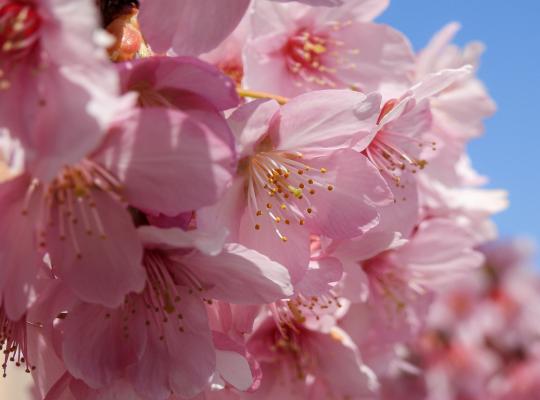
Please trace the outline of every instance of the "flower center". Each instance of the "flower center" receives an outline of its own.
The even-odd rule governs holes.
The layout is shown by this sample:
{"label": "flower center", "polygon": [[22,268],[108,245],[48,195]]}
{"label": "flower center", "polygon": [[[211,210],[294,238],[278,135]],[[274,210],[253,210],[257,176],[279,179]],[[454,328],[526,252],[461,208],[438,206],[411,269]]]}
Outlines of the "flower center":
{"label": "flower center", "polygon": [[294,369],[297,379],[304,380],[307,376],[314,363],[311,355],[305,349],[302,342],[303,332],[303,328],[290,325],[278,326],[275,332],[271,349],[282,357],[289,361]]}
{"label": "flower center", "polygon": [[351,47],[339,37],[346,30],[350,27],[353,22],[349,20],[327,22],[323,31],[313,32],[313,29],[303,28],[298,30],[289,38],[281,50],[285,58],[288,71],[293,75],[299,78],[294,82],[297,87],[307,87],[313,89],[313,87],[333,88],[346,86],[354,90],[360,90],[358,82],[350,81],[342,81],[342,77],[350,75],[347,71],[358,69],[358,65],[354,62],[354,58],[359,54],[359,49]]}
{"label": "flower center", "polygon": [[35,8],[32,4],[20,1],[12,1],[0,7],[0,50],[3,56],[14,56],[18,57],[27,53],[37,41],[39,37],[39,30],[41,23],[41,19]]}
{"label": "flower center", "polygon": [[23,204],[22,215],[28,215],[29,211],[35,209],[40,211],[37,224],[40,248],[45,249],[46,245],[46,233],[48,228],[57,225],[60,240],[65,240],[69,238],[76,252],[78,258],[82,257],[81,249],[77,238],[76,231],[81,221],[87,236],[96,234],[103,239],[108,239],[99,213],[93,193],[94,190],[100,190],[107,193],[119,202],[124,202],[122,195],[122,184],[105,169],[98,164],[88,160],[84,160],[76,166],[66,166],[51,183],[45,184],[36,179],[32,181],[27,190]]}
{"label": "flower center", "polygon": [[325,36],[311,33],[307,29],[303,29],[290,37],[283,49],[286,59],[288,71],[298,76],[307,83],[314,83],[323,86],[335,87],[336,85],[332,77],[335,70],[324,65],[324,56],[328,54],[329,50],[328,46],[333,42]]}
{"label": "flower center", "polygon": [[129,338],[130,324],[130,316],[140,312],[144,314],[146,328],[154,330],[157,334],[160,341],[164,341],[166,337],[165,331],[167,327],[172,328],[179,333],[185,333],[184,316],[180,309],[180,305],[186,296],[196,296],[206,303],[211,304],[211,300],[201,297],[201,293],[205,291],[203,284],[195,274],[188,269],[184,268],[166,253],[160,250],[145,250],[143,261],[147,274],[147,282],[145,290],[140,294],[132,294],[126,297],[124,308],[124,336]]}
{"label": "flower center", "polygon": [[36,368],[32,366],[24,354],[27,353],[26,337],[26,321],[24,317],[19,321],[17,322],[10,321],[5,314],[4,310],[0,309],[0,348],[4,355],[4,361],[2,365],[3,373],[3,377],[7,377],[7,372],[8,362],[13,362],[18,368],[22,365],[26,366],[25,372],[29,373]]}
{"label": "flower center", "polygon": [[301,30],[291,37],[289,39],[284,50],[288,58],[288,67],[295,73],[297,69],[302,68],[317,70],[321,67],[321,55],[327,52],[326,42],[325,38],[311,33],[306,30]]}
{"label": "flower center", "polygon": [[[396,183],[399,186],[401,182],[400,176],[403,171],[407,170],[414,173],[425,168],[427,161],[416,156],[423,148],[431,146],[432,150],[436,151],[436,142],[431,142],[423,141],[411,136],[397,132],[393,132],[392,129],[385,126],[378,133],[365,151],[367,157],[382,171],[388,174]],[[379,124],[382,120],[399,102],[395,99],[391,99],[384,104],[379,115],[377,123]]]}
{"label": "flower center", "polygon": [[285,242],[289,239],[282,232],[281,226],[294,224],[305,225],[306,218],[312,217],[316,208],[313,203],[314,198],[319,190],[334,191],[334,186],[328,183],[325,175],[328,171],[324,168],[315,169],[307,165],[302,159],[303,154],[273,151],[271,152],[260,152],[249,159],[249,179],[247,191],[249,212],[254,216],[255,223],[254,228],[259,231],[264,223],[268,223],[268,219],[262,220],[263,215],[268,216],[271,226],[282,241]]}
{"label": "flower center", "polygon": [[321,315],[335,312],[336,309],[343,307],[336,293],[332,289],[328,293],[318,296],[305,296],[299,293],[294,299],[286,300],[280,300],[274,303],[271,308],[275,320],[279,322],[280,327],[286,326],[294,330],[296,326],[305,323],[307,318],[313,318],[316,320],[320,320]]}

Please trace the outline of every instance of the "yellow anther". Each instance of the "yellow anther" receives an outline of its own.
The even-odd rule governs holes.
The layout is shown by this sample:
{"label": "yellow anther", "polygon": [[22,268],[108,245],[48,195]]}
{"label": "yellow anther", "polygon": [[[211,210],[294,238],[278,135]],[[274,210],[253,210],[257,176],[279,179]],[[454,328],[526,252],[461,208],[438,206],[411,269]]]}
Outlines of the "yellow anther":
{"label": "yellow anther", "polygon": [[327,171],[327,169],[323,167],[321,168],[320,169],[321,174],[322,173],[326,173]]}
{"label": "yellow anther", "polygon": [[300,310],[297,305],[293,302],[292,301],[288,301],[287,303],[289,310],[290,308],[291,313],[295,319],[298,323],[302,323],[305,322],[306,319],[305,318],[302,314]]}
{"label": "yellow anther", "polygon": [[256,230],[260,230],[260,225],[258,224],[256,224],[255,227]]}
{"label": "yellow anther", "polygon": [[326,47],[322,44],[318,43],[312,43],[308,41],[308,42],[305,43],[303,47],[305,51],[311,51],[315,53],[316,54],[321,54],[327,51]]}
{"label": "yellow anther", "polygon": [[301,188],[297,188],[291,185],[289,185],[288,188],[289,190],[296,198],[301,199],[302,197],[302,190]]}

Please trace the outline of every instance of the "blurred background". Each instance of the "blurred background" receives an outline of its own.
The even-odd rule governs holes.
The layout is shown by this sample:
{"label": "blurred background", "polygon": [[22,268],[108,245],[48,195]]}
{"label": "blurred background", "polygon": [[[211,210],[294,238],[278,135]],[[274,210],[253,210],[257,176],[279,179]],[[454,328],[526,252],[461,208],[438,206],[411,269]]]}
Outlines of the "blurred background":
{"label": "blurred background", "polygon": [[[461,45],[473,40],[481,40],[487,47],[479,74],[498,105],[498,112],[486,124],[486,133],[470,145],[469,152],[474,165],[479,172],[488,176],[490,180],[489,187],[507,189],[510,195],[510,208],[497,216],[495,220],[502,236],[526,235],[536,240],[540,239],[540,27],[538,21],[540,14],[540,0],[493,1],[481,0],[454,0],[448,1],[418,0],[394,0],[388,9],[377,21],[391,25],[408,36],[416,50],[423,48],[428,42],[432,35],[448,22],[457,21],[461,23],[462,29],[454,41]],[[0,400],[24,400],[27,383],[25,374],[10,368],[8,381],[0,381]]]}
{"label": "blurred background", "polygon": [[540,236],[540,124],[536,119],[540,114],[540,25],[538,21],[540,14],[540,0],[497,1],[469,0],[436,1],[428,0],[394,0],[378,21],[392,26],[408,36],[416,50],[422,49],[428,42],[433,34],[448,22],[458,21],[463,27],[454,40],[459,46],[476,39],[482,42],[488,47],[482,59],[479,74],[498,106],[498,111],[486,124],[486,133],[469,146],[469,153],[476,170],[490,178],[489,187],[506,189],[509,193],[510,208],[495,217],[501,236],[528,236],[538,241]]}

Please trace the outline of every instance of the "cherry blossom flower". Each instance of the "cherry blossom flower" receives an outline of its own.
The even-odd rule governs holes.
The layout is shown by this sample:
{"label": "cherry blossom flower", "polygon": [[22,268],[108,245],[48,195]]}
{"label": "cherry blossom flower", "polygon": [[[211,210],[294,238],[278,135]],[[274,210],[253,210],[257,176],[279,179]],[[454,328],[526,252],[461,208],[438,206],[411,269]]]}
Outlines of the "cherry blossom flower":
{"label": "cherry blossom flower", "polygon": [[166,230],[142,226],[139,230],[146,245],[143,263],[147,278],[144,292],[127,296],[123,305],[115,309],[84,303],[74,308],[66,321],[63,355],[68,369],[74,377],[81,379],[94,388],[100,388],[125,374],[143,399],[166,399],[172,393],[191,398],[202,390],[209,381],[216,368],[216,356],[204,304],[215,299],[236,303],[251,304],[270,302],[289,295],[292,287],[285,268],[252,250],[236,244],[228,244],[221,250],[204,253],[209,248],[201,245],[199,232],[185,232],[178,229]]}
{"label": "cherry blossom flower", "polygon": [[344,239],[360,235],[377,225],[379,217],[374,206],[388,204],[392,199],[388,186],[367,158],[349,148],[358,138],[369,133],[365,130],[376,116],[379,98],[350,91],[320,91],[299,96],[280,108],[277,103],[270,101],[253,102],[241,107],[230,116],[229,123],[237,138],[240,161],[237,175],[227,193],[215,206],[199,212],[200,225],[225,225],[231,233],[231,239],[261,252],[288,267],[293,281],[298,282],[305,272],[310,258],[309,233]]}
{"label": "cherry blossom flower", "polygon": [[[470,138],[478,135],[483,132],[483,120],[493,114],[497,108],[489,96],[483,84],[473,74],[462,78],[446,90],[438,94],[431,102],[433,112],[437,127],[453,137],[460,139]],[[448,44],[461,26],[456,23],[450,23],[434,36],[428,45],[418,56],[416,66],[416,80],[424,79],[426,75],[448,68],[459,68],[465,65],[472,65],[476,71],[479,66],[479,59],[484,50],[483,44],[476,42],[470,43],[462,51],[454,45]]]}
{"label": "cherry blossom flower", "polygon": [[[132,98],[119,98],[118,76],[113,66],[108,63],[105,56],[104,33],[99,30],[97,13],[91,0],[78,1],[76,5],[69,1],[34,0],[30,1],[2,0],[0,4],[0,44],[2,55],[0,59],[0,125],[7,128],[12,136],[17,138],[27,150],[26,162],[33,165],[34,172],[40,179],[51,179],[63,164],[76,162],[93,148],[97,137],[101,136],[115,115],[130,106]],[[50,140],[50,132],[55,132],[59,140]]]}
{"label": "cherry blossom flower", "polygon": [[[78,162],[60,169],[52,182],[43,181],[27,172],[0,185],[1,202],[6,213],[0,222],[2,227],[2,246],[0,257],[4,271],[0,280],[2,297],[9,317],[16,319],[24,312],[29,294],[29,285],[35,278],[42,252],[49,251],[54,273],[67,281],[75,292],[84,300],[112,306],[118,306],[128,292],[142,290],[146,274],[141,266],[142,248],[126,205],[172,216],[214,202],[230,176],[233,150],[206,126],[179,111],[154,109],[134,113],[114,126],[97,149]],[[195,189],[188,196],[184,189],[187,185]],[[163,171],[179,171],[173,175],[162,174]]]}
{"label": "cherry blossom flower", "polygon": [[[435,293],[481,265],[483,258],[481,254],[473,250],[475,243],[472,235],[449,220],[435,219],[422,222],[414,233],[409,242],[395,249],[387,251],[362,262],[356,261],[351,252],[347,254],[349,260],[341,258],[346,274],[350,292],[355,287],[357,291],[367,293],[364,297],[356,300],[365,302],[357,305],[340,321],[340,325],[351,335],[361,350],[367,363],[378,372],[386,371],[390,361],[396,357],[393,349],[396,344],[405,342],[419,333],[425,323],[425,315],[434,297]],[[358,247],[358,258],[364,256],[362,247]]]}
{"label": "cherry blossom flower", "polygon": [[241,398],[267,398],[276,397],[288,399],[303,398],[316,398],[317,391],[322,391],[329,398],[347,397],[352,398],[359,398],[371,395],[377,390],[377,382],[372,372],[363,364],[357,348],[346,332],[335,326],[327,332],[320,332],[308,329],[300,325],[278,327],[273,319],[266,319],[254,333],[248,343],[248,348],[262,364],[263,380],[261,387],[253,394],[248,394]]}
{"label": "cherry blossom flower", "polygon": [[384,9],[386,1],[348,1],[344,5],[333,8],[315,8],[297,4],[277,5],[263,0],[255,2],[251,23],[251,34],[245,47],[244,84],[251,89],[291,96],[317,89],[350,88],[367,93],[374,90],[403,89],[409,86],[414,66],[414,57],[407,41],[403,35],[389,27],[368,22]]}

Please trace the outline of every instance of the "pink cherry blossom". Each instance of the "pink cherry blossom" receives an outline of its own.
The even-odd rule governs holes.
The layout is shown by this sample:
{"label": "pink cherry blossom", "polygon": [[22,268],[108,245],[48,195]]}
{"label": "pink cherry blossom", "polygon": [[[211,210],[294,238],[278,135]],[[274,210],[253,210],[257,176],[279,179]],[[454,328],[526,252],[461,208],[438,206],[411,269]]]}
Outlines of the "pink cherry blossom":
{"label": "pink cherry blossom", "polygon": [[348,1],[342,6],[331,8],[314,8],[298,4],[278,5],[261,0],[255,2],[251,25],[252,30],[245,49],[244,82],[250,89],[275,93],[285,96],[293,96],[310,90],[340,88],[352,88],[366,93],[391,87],[404,89],[409,86],[413,68],[414,58],[407,40],[398,32],[386,26],[368,22],[384,9],[386,1]]}
{"label": "pink cherry blossom", "polygon": [[316,398],[317,391],[323,390],[329,398],[340,397],[358,398],[372,394],[377,390],[377,382],[371,371],[363,363],[356,347],[345,331],[335,326],[329,332],[319,332],[300,326],[277,326],[273,319],[265,320],[249,340],[248,348],[261,363],[263,371],[263,383],[257,392],[242,396],[246,399],[282,398],[288,399],[305,398]]}
{"label": "pink cherry blossom", "polygon": [[205,302],[211,303],[213,299],[246,304],[265,303],[291,294],[289,275],[285,268],[252,250],[236,244],[227,244],[218,254],[212,255],[201,252],[208,247],[190,248],[198,243],[198,232],[185,232],[178,229],[162,230],[152,227],[140,227],[139,231],[146,245],[143,261],[148,281],[142,293],[129,295],[121,307],[114,309],[88,304],[81,304],[73,309],[66,321],[63,354],[68,369],[74,377],[84,380],[91,387],[98,389],[125,375],[143,399],[167,399],[172,392],[190,398],[201,391],[209,381],[216,368],[216,355],[205,309]]}
{"label": "pink cherry blossom", "polygon": [[[28,1],[2,0],[0,4],[0,45],[2,49],[0,60],[0,125],[9,129],[11,136],[18,138],[27,150],[26,159],[36,176],[42,179],[51,179],[63,164],[76,162],[93,148],[114,116],[131,104],[131,98],[119,98],[118,76],[113,66],[108,63],[105,57],[104,45],[96,40],[103,34],[98,27],[98,17],[92,0],[81,0],[75,8],[69,1],[34,0]],[[50,140],[50,132],[57,133],[57,140]]]}
{"label": "pink cherry blossom", "polygon": [[405,361],[410,363],[408,372],[403,369],[388,377],[388,386],[401,387],[405,381],[413,382],[426,399],[453,399],[472,398],[505,399],[533,399],[537,389],[535,377],[538,373],[538,341],[529,335],[535,336],[539,329],[536,320],[539,282],[537,276],[526,269],[527,257],[530,253],[530,246],[520,241],[490,243],[485,249],[487,259],[482,268],[472,271],[468,279],[459,281],[444,290],[429,313],[428,325],[425,331],[409,345]]}
{"label": "pink cherry blossom", "polygon": [[223,224],[231,231],[231,239],[261,252],[288,267],[293,281],[298,282],[305,272],[310,258],[309,234],[314,233],[337,239],[344,239],[360,235],[374,227],[380,218],[374,206],[387,204],[393,199],[386,183],[364,156],[348,148],[359,138],[368,134],[366,130],[376,117],[379,97],[365,95],[350,91],[321,91],[299,96],[280,108],[277,103],[270,101],[256,101],[241,107],[230,116],[229,123],[238,140],[239,170],[227,194],[214,206],[199,213],[199,222],[203,225]]}
{"label": "pink cherry blossom", "polygon": [[[496,107],[482,83],[474,75],[463,78],[447,90],[438,94],[432,102],[432,108],[437,126],[448,135],[460,139],[467,139],[481,134],[483,130],[483,120],[495,113]],[[416,79],[421,80],[427,75],[448,68],[459,68],[465,65],[472,65],[476,70],[479,65],[479,59],[484,50],[483,44],[476,42],[470,43],[462,50],[449,43],[460,27],[458,23],[450,23],[437,33],[425,49],[417,56]]]}
{"label": "pink cherry blossom", "polygon": [[[128,292],[143,290],[145,273],[141,265],[142,248],[126,205],[172,216],[215,201],[231,174],[233,150],[206,126],[178,110],[153,109],[135,113],[114,125],[98,149],[76,164],[64,167],[50,183],[26,173],[0,185],[1,199],[5,213],[1,221],[2,245],[0,256],[4,270],[0,284],[2,296],[8,315],[15,320],[24,312],[29,294],[29,284],[34,280],[42,252],[49,251],[54,273],[68,282],[72,289],[84,300],[117,307]],[[188,194],[183,190],[187,185],[195,189]],[[184,171],[167,175],[161,171]],[[208,144],[213,151],[208,152]]]}
{"label": "pink cherry blossom", "polygon": [[[419,333],[425,323],[425,315],[436,291],[482,264],[483,256],[472,249],[475,243],[471,234],[450,221],[433,219],[422,222],[408,243],[400,247],[383,253],[361,263],[343,260],[346,273],[345,280],[356,280],[348,283],[360,291],[368,290],[367,303],[354,306],[355,312],[349,312],[339,324],[348,331],[359,346],[369,365],[377,371],[388,366],[389,359],[395,357],[392,348],[396,343],[405,342]],[[358,251],[361,257],[364,250],[359,246]],[[363,274],[355,270],[362,268]]]}
{"label": "pink cherry blossom", "polygon": [[[434,152],[436,148],[436,142],[429,142],[427,138],[431,130],[431,117],[429,99],[433,96],[442,91],[464,76],[468,75],[471,70],[467,67],[454,70],[444,70],[429,76],[421,82],[415,85],[398,100],[394,99],[387,101],[382,108],[377,121],[377,125],[373,137],[365,151],[370,160],[394,179],[399,184],[401,171],[406,169],[413,173],[425,167],[428,162],[420,157],[425,147],[429,147]],[[364,143],[360,142],[356,148],[362,151]]]}

